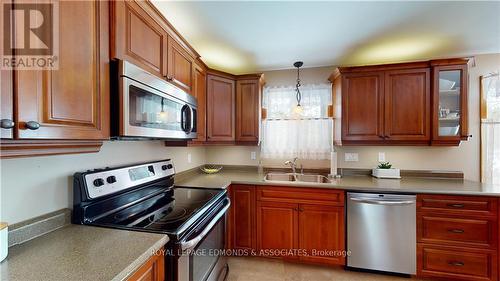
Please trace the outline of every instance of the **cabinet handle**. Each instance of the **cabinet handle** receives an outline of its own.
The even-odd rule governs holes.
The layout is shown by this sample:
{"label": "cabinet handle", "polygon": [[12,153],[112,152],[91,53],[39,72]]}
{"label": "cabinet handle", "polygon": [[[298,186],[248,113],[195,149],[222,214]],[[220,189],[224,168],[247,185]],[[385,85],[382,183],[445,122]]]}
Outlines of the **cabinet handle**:
{"label": "cabinet handle", "polygon": [[464,204],[447,204],[447,206],[454,208],[464,208]]}
{"label": "cabinet handle", "polygon": [[452,230],[448,230],[448,232],[455,233],[464,233],[464,230],[460,229],[450,229]]}
{"label": "cabinet handle", "polygon": [[3,129],[10,129],[14,127],[15,125],[15,124],[12,120],[8,119],[1,119],[0,122],[0,127]]}
{"label": "cabinet handle", "polygon": [[173,80],[172,76],[166,75],[167,76],[163,76],[169,81],[172,81]]}
{"label": "cabinet handle", "polygon": [[32,130],[36,130],[40,128],[40,124],[38,122],[34,121],[29,121],[27,122],[26,123],[26,128]]}
{"label": "cabinet handle", "polygon": [[450,265],[453,266],[464,266],[464,263],[459,261],[451,261],[447,263]]}
{"label": "cabinet handle", "polygon": [[305,210],[303,208],[299,208],[299,211],[302,212]]}

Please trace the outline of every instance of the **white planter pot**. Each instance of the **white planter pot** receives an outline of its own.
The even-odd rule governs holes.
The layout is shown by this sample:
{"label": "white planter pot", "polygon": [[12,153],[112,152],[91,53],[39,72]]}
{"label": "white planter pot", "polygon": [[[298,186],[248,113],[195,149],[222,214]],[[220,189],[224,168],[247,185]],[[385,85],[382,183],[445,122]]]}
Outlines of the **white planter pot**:
{"label": "white planter pot", "polygon": [[377,178],[383,178],[398,179],[402,178],[400,176],[400,169],[381,169],[375,168],[377,169],[372,169],[372,176],[376,177]]}
{"label": "white planter pot", "polygon": [[0,262],[4,260],[7,256],[8,252],[8,229],[7,224],[3,223],[0,222]]}

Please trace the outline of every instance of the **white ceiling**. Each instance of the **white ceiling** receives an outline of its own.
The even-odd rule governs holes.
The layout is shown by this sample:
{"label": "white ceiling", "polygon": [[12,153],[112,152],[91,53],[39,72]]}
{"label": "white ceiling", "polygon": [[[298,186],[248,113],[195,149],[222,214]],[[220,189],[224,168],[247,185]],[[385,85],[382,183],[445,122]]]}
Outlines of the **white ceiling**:
{"label": "white ceiling", "polygon": [[237,74],[249,72],[292,68],[293,61],[304,60],[304,67],[310,67],[332,65],[360,65],[461,56],[489,53],[500,53],[500,2],[301,2],[185,1],[170,1],[152,0],[156,6],[174,26],[200,54],[204,62],[211,67]]}

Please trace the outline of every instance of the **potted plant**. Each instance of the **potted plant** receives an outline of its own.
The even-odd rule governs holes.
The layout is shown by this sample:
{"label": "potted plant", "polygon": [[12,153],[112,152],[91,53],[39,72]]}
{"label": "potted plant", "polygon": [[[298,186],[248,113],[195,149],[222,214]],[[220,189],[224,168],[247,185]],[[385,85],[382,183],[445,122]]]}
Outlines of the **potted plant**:
{"label": "potted plant", "polygon": [[373,176],[377,178],[383,178],[400,179],[400,169],[398,169],[392,168],[392,164],[389,162],[380,162],[376,169],[372,169],[372,176]]}

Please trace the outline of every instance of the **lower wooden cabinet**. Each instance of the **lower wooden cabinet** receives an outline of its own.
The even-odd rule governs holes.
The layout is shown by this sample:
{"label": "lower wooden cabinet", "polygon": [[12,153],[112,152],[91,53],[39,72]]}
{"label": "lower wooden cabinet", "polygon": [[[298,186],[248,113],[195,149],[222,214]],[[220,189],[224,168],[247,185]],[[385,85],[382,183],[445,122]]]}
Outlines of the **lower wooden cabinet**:
{"label": "lower wooden cabinet", "polygon": [[126,280],[131,281],[164,281],[165,277],[164,256],[162,255],[154,255]]}
{"label": "lower wooden cabinet", "polygon": [[232,206],[229,213],[228,236],[229,234],[228,245],[230,249],[238,249],[251,250],[256,248],[255,208],[255,186],[247,185],[232,185],[229,190],[229,194]]}
{"label": "lower wooden cabinet", "polygon": [[499,263],[498,258],[499,229],[498,224],[498,199],[491,197],[469,196],[427,195],[417,195],[417,277],[439,278],[449,280],[498,280]]}

